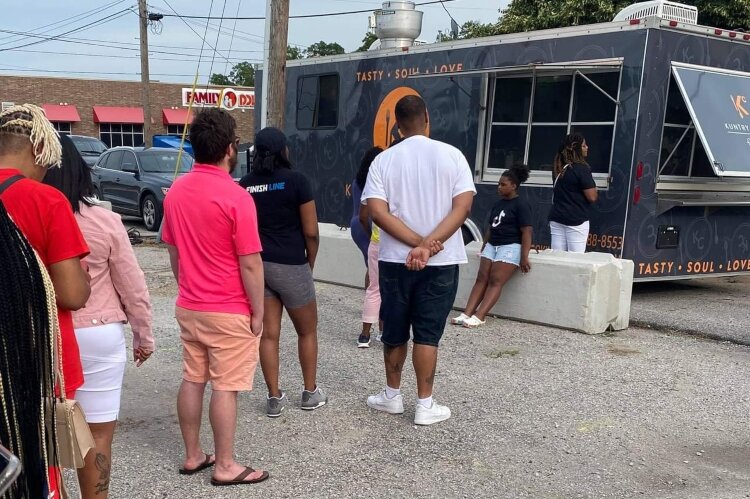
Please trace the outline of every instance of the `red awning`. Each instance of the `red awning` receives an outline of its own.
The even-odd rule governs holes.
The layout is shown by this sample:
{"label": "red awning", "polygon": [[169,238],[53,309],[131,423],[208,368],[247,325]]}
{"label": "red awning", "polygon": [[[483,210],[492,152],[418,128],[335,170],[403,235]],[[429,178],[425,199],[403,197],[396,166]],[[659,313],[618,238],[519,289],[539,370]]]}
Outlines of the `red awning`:
{"label": "red awning", "polygon": [[133,124],[144,124],[144,116],[143,109],[138,107],[119,107],[93,106],[93,118],[95,123],[110,123]]}
{"label": "red awning", "polygon": [[48,104],[43,104],[42,106],[48,119],[52,122],[80,122],[81,120],[78,112],[76,106],[72,105]]}
{"label": "red awning", "polygon": [[192,120],[192,113],[189,113],[187,108],[179,108],[175,109],[167,108],[163,108],[163,125],[184,125],[187,121],[188,125]]}

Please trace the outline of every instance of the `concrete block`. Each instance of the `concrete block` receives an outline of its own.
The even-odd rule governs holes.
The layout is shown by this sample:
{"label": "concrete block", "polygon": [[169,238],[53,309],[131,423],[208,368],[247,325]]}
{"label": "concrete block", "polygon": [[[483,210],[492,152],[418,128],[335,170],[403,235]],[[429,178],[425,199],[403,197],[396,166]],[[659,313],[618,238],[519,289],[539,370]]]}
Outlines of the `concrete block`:
{"label": "concrete block", "polygon": [[360,288],[364,288],[364,279],[366,268],[363,256],[354,242],[348,229],[343,230],[334,224],[319,224],[320,238],[320,245],[314,272],[314,278],[319,281]]}
{"label": "concrete block", "polygon": [[[547,251],[537,254],[533,250],[529,258],[533,269],[527,275],[517,272],[505,286],[500,300],[491,311],[492,315],[579,331],[589,334],[598,334],[610,329],[625,329],[628,324],[634,264],[630,261],[620,260],[606,253],[589,253],[581,254]],[[479,262],[478,252],[481,247],[477,242],[468,246],[469,264],[461,268],[459,287],[456,303],[457,308],[464,309],[475,280]]]}
{"label": "concrete block", "polygon": [[[491,311],[492,315],[579,331],[590,334],[599,334],[610,329],[619,330],[628,328],[634,266],[632,261],[618,259],[609,254],[599,253],[581,254],[547,251],[536,254],[533,250],[530,256],[532,271],[528,274],[516,273],[506,285],[498,303]],[[320,224],[320,246],[314,274],[315,280],[358,288],[363,288],[365,268],[363,257],[352,240],[349,232],[331,224]],[[475,280],[479,264],[480,243],[473,243],[466,247],[470,263],[461,267],[458,292],[454,307],[464,309]]]}

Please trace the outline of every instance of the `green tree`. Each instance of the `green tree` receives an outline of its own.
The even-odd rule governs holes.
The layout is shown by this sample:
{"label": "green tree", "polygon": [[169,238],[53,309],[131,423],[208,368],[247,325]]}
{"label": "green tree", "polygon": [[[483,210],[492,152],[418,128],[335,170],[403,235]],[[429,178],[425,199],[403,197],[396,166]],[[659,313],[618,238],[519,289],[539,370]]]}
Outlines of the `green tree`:
{"label": "green tree", "polygon": [[[558,1],[542,0],[512,0],[508,7],[502,11],[499,27],[501,33],[509,33],[606,22],[611,21],[621,9],[633,3],[631,0],[562,0]],[[741,28],[750,29],[750,3],[746,0],[682,0],[682,3],[698,7],[698,24],[729,29]]]}
{"label": "green tree", "polygon": [[250,63],[246,61],[245,62],[241,62],[233,66],[231,72],[230,70],[229,79],[236,85],[254,87],[255,85],[255,67]]}
{"label": "green tree", "polygon": [[244,61],[234,65],[228,75],[217,73],[212,74],[209,80],[210,84],[225,86],[242,86],[255,87],[255,68],[251,63]]}
{"label": "green tree", "polygon": [[304,56],[303,50],[299,48],[294,46],[288,45],[287,48],[287,60],[291,60],[302,59]]}
{"label": "green tree", "polygon": [[363,52],[367,51],[378,38],[375,34],[371,32],[367,32],[365,36],[362,41],[362,45],[355,52]]}
{"label": "green tree", "polygon": [[[459,28],[458,39],[475,38],[500,34],[499,23],[487,23],[485,24],[478,21],[468,21]],[[449,41],[453,39],[452,33],[448,32],[438,31],[437,42]]]}
{"label": "green tree", "polygon": [[229,77],[223,74],[215,73],[210,76],[209,81],[210,84],[222,86],[230,86],[234,83],[229,79]]}
{"label": "green tree", "polygon": [[325,56],[344,54],[345,50],[339,43],[327,43],[322,41],[311,44],[305,51],[305,58]]}

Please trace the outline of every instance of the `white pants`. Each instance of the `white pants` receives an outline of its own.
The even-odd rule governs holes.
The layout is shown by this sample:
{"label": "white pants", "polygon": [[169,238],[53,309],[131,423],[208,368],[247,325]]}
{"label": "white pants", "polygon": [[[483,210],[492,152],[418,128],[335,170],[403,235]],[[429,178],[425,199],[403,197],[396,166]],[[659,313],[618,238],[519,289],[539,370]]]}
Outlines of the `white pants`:
{"label": "white pants", "polygon": [[553,250],[574,252],[580,253],[584,253],[586,249],[586,245],[589,232],[589,220],[578,226],[568,226],[555,222],[550,221],[551,239],[551,245]]}
{"label": "white pants", "polygon": [[75,330],[79,348],[84,377],[84,384],[76,392],[76,400],[80,403],[88,423],[104,423],[118,420],[123,379],[127,358],[123,323],[113,323],[89,328],[80,328]]}

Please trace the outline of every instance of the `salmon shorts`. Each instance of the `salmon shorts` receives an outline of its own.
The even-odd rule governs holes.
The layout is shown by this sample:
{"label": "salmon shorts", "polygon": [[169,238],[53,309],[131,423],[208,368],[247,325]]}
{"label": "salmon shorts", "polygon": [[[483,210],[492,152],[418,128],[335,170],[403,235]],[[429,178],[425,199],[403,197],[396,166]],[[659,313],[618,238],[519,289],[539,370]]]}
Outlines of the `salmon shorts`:
{"label": "salmon shorts", "polygon": [[251,331],[250,316],[237,314],[195,311],[176,307],[175,315],[181,330],[180,336],[183,344],[183,379],[190,382],[201,383],[211,382],[214,391],[248,391],[252,390],[254,376],[259,357],[260,336],[254,336]]}

